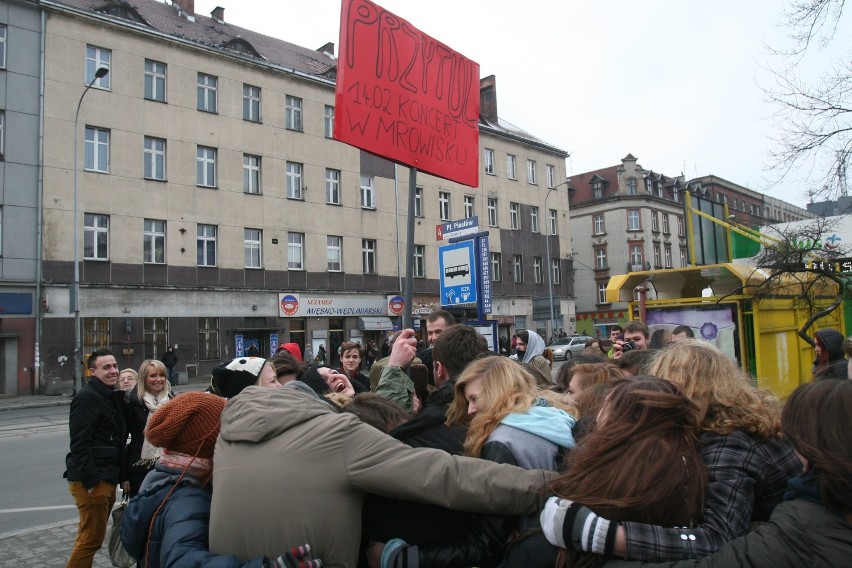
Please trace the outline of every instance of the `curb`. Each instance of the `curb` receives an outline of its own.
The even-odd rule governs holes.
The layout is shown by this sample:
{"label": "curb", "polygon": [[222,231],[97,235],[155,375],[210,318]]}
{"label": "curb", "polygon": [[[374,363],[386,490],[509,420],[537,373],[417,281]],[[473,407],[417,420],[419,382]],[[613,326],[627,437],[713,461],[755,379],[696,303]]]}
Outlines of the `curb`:
{"label": "curb", "polygon": [[0,540],[16,537],[30,533],[48,530],[64,526],[71,524],[75,524],[79,523],[79,519],[72,519],[70,520],[60,521],[43,525],[0,534]]}
{"label": "curb", "polygon": [[28,409],[41,408],[57,406],[66,406],[71,404],[71,396],[65,397],[64,394],[60,400],[49,400],[16,404],[13,402],[10,404],[4,404],[0,400],[0,412],[9,410]]}

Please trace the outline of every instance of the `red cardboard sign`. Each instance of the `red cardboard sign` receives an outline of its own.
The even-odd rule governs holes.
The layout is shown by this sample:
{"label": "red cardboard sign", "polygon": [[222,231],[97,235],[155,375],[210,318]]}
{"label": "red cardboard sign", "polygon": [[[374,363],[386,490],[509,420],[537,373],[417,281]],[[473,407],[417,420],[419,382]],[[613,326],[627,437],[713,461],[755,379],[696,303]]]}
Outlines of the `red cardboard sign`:
{"label": "red cardboard sign", "polygon": [[337,75],[334,138],[383,157],[472,187],[478,187],[479,161],[479,65],[420,31],[405,20],[367,0],[343,0],[341,9],[340,54]]}

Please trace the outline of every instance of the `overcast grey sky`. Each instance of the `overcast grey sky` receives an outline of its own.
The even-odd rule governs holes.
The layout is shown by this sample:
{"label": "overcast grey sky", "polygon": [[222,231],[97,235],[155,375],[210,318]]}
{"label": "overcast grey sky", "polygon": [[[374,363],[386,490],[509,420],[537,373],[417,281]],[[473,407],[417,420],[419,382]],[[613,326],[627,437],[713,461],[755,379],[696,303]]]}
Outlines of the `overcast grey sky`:
{"label": "overcast grey sky", "polygon": [[[481,76],[496,75],[499,115],[504,119],[571,153],[567,166],[569,175],[617,164],[628,152],[636,156],[643,167],[672,176],[684,173],[688,179],[710,173],[762,192],[772,176],[764,170],[773,132],[771,117],[774,111],[759,86],[769,86],[772,76],[764,69],[774,64],[765,45],[786,46],[781,0],[640,0],[432,0],[425,2],[386,0],[377,3],[481,65]],[[208,15],[217,4],[225,8],[225,21],[313,49],[330,41],[339,44],[340,0],[238,0],[195,0],[196,13]],[[816,78],[832,57],[851,53],[852,18],[847,17],[831,50],[811,53],[799,66],[803,75]],[[808,170],[801,169],[769,194],[805,207]]]}

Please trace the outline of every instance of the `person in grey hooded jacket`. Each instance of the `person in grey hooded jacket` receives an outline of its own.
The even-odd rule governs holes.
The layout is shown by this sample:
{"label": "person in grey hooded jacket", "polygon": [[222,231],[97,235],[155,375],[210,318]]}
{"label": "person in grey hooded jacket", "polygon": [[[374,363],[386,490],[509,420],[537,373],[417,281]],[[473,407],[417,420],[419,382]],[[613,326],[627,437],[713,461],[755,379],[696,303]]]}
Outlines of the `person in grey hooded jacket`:
{"label": "person in grey hooded jacket", "polygon": [[[222,416],[221,433],[215,449],[213,498],[210,525],[211,552],[233,555],[241,558],[274,554],[282,537],[308,543],[326,566],[355,567],[360,543],[361,510],[365,493],[421,501],[466,511],[521,515],[535,513],[542,497],[539,491],[553,474],[542,471],[530,471],[477,459],[452,456],[440,450],[408,447],[349,414],[337,412],[300,381],[293,381],[280,390],[249,387],[229,402]],[[269,482],[272,476],[287,482]]]}

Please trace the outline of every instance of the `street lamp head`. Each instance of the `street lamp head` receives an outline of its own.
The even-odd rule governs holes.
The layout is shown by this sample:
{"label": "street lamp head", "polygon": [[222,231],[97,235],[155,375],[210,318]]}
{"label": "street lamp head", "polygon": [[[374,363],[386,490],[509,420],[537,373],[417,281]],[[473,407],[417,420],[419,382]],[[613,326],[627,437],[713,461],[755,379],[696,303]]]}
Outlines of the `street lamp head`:
{"label": "street lamp head", "polygon": [[101,67],[96,70],[95,75],[95,79],[100,79],[104,77],[109,73],[109,69],[105,67]]}

